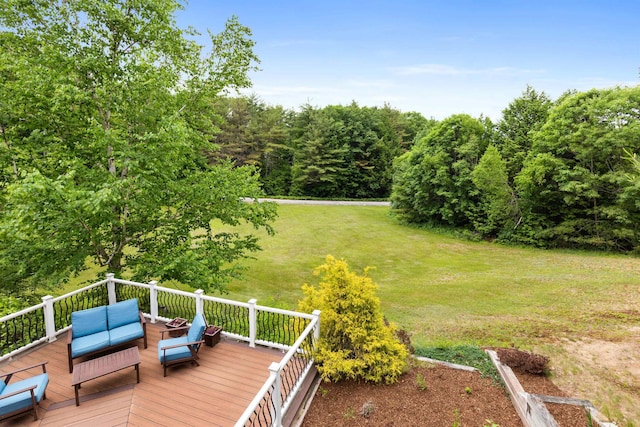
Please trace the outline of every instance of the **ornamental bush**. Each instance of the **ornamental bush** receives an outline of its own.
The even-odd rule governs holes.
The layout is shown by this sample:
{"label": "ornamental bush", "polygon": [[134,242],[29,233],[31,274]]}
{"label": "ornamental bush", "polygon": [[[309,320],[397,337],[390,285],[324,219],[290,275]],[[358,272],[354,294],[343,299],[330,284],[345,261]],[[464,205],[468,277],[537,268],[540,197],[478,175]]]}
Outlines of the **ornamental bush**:
{"label": "ornamental bush", "polygon": [[349,271],[347,263],[328,255],[324,263],[314,271],[315,275],[324,274],[318,286],[302,285],[305,296],[299,303],[299,309],[304,311],[321,310],[321,335],[315,356],[318,370],[324,380],[337,381],[346,379],[366,381],[376,383],[394,383],[403,371],[408,353],[404,345],[399,342],[395,334],[393,325],[386,325],[380,306],[380,301],[375,294],[377,286],[367,275],[369,268],[365,268],[363,276]]}

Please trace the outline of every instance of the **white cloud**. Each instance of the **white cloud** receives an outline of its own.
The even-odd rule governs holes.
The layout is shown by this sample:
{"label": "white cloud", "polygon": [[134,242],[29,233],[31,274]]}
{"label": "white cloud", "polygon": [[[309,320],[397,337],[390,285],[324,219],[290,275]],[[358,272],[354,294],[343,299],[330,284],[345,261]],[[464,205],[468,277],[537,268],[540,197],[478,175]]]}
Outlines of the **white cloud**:
{"label": "white cloud", "polygon": [[434,75],[454,77],[457,76],[482,75],[487,76],[513,76],[533,74],[544,74],[546,70],[542,69],[533,70],[511,67],[498,67],[479,69],[454,67],[449,65],[441,64],[420,64],[412,66],[398,67],[393,70],[400,75]]}
{"label": "white cloud", "polygon": [[311,39],[291,39],[287,40],[274,40],[267,43],[268,46],[274,48],[284,47],[299,46],[312,46],[325,44],[325,42],[319,40]]}
{"label": "white cloud", "polygon": [[251,91],[256,93],[261,96],[279,96],[295,94],[324,93],[331,92],[335,92],[335,89],[325,87],[303,86],[263,86],[262,85],[251,88]]}
{"label": "white cloud", "polygon": [[344,82],[349,86],[362,88],[381,89],[387,89],[395,87],[396,83],[393,81],[385,79],[349,79]]}

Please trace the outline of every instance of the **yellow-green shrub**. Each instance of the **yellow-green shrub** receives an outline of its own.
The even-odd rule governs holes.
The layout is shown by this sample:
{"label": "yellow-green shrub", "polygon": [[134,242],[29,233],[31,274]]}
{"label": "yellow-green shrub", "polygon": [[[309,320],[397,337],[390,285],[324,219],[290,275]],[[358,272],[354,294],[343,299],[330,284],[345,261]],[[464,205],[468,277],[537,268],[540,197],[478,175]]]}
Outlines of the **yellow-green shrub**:
{"label": "yellow-green shrub", "polygon": [[323,379],[331,381],[346,379],[362,380],[378,383],[383,382],[390,383],[395,382],[403,370],[408,353],[406,349],[397,339],[392,325],[386,325],[380,306],[380,301],[375,294],[377,286],[367,275],[369,268],[365,268],[363,276],[349,270],[346,262],[327,255],[325,263],[314,270],[315,275],[324,274],[317,288],[306,284],[302,286],[306,297],[299,302],[299,309],[304,311],[321,310],[321,335],[315,356],[319,371]]}

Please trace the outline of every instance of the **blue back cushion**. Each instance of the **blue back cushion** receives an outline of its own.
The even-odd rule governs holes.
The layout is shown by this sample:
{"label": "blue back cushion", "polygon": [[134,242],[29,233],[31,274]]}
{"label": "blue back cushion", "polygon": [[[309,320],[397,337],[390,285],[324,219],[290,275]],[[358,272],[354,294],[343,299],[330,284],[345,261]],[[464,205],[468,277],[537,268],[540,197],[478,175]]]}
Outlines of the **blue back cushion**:
{"label": "blue back cushion", "polygon": [[0,380],[0,395],[4,389],[6,385],[6,383],[4,381]]}
{"label": "blue back cushion", "polygon": [[108,327],[110,330],[121,326],[140,322],[138,303],[137,298],[131,299],[115,303],[107,306],[107,317]]}
{"label": "blue back cushion", "polygon": [[188,342],[192,342],[197,341],[201,339],[204,332],[205,327],[206,327],[203,315],[201,314],[196,314],[192,323],[191,327],[189,328],[187,336]]}
{"label": "blue back cushion", "polygon": [[71,313],[72,329],[73,337],[81,337],[108,330],[107,329],[107,314],[106,305],[93,308],[74,312]]}

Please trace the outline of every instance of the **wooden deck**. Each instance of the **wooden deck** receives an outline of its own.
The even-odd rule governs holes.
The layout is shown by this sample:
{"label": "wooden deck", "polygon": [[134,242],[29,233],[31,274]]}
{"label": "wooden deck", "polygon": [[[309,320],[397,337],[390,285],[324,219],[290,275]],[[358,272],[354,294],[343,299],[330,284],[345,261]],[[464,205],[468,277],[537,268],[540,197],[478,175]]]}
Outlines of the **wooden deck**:
{"label": "wooden deck", "polygon": [[[38,421],[34,421],[32,412],[1,422],[0,426],[146,426],[233,426],[269,376],[268,366],[273,362],[279,362],[284,355],[279,351],[262,348],[251,349],[246,343],[239,343],[223,338],[214,348],[203,346],[200,350],[200,367],[191,363],[170,367],[165,378],[157,356],[157,345],[163,325],[147,324],[148,348],[144,349],[141,339],[139,345],[141,359],[140,370],[140,383],[136,385],[136,374],[134,368],[126,369],[83,383],[80,392],[80,407],[75,406],[74,389],[71,385],[73,375],[68,372],[66,337],[60,336],[56,342],[42,346],[1,367],[1,372],[48,360],[47,369],[51,379],[46,391],[47,399],[42,402]],[[13,381],[25,377],[16,375]]]}

